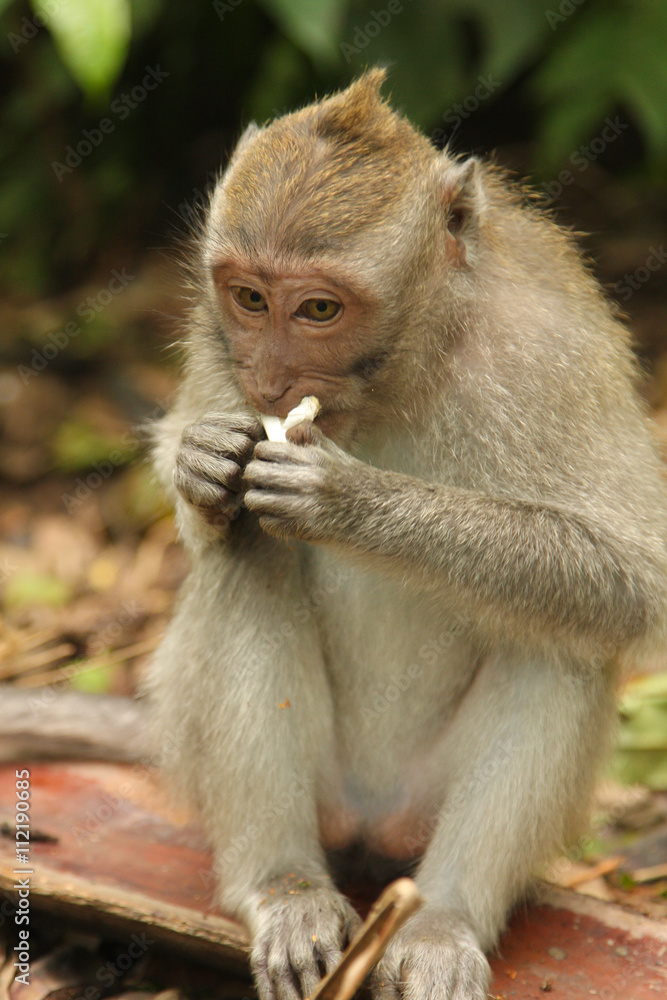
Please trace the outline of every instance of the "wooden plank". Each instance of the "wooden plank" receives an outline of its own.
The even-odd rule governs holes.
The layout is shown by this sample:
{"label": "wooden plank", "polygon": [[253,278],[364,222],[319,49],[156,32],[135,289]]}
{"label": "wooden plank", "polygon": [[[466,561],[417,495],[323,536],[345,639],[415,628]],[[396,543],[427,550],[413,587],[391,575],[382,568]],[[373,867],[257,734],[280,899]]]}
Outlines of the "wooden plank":
{"label": "wooden plank", "polygon": [[[236,971],[247,968],[248,939],[244,930],[214,905],[210,853],[194,817],[168,803],[154,774],[139,766],[88,763],[62,764],[37,763],[31,766],[30,831],[48,839],[31,843],[31,906],[128,933],[144,933],[157,943],[180,948],[209,963]],[[494,977],[490,995],[505,1000],[536,1000],[551,991],[556,999],[579,1000],[597,995],[605,1000],[652,1000],[667,993],[667,926],[615,906],[565,890],[544,889],[537,902],[518,911],[500,942],[499,954],[491,959]],[[0,841],[0,888],[10,890],[16,879],[15,844],[11,830],[15,804],[15,770],[7,765],[0,767],[0,821],[9,825]],[[354,898],[369,898],[367,887]]]}

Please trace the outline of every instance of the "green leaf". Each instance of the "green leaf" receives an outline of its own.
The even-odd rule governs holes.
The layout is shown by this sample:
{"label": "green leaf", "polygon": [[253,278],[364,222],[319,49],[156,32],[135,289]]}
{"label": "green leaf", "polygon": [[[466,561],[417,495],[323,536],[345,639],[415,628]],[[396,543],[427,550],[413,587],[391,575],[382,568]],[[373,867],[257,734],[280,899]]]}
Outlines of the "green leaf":
{"label": "green leaf", "polygon": [[551,38],[551,31],[542,5],[522,0],[504,0],[503,4],[495,0],[460,0],[459,9],[461,14],[469,16],[473,10],[477,16],[486,50],[482,60],[485,74],[497,75],[500,84],[505,87],[511,83],[518,70],[533,58],[544,40]]}
{"label": "green leaf", "polygon": [[[395,106],[405,111],[412,120],[424,127],[442,121],[444,127],[448,125],[444,117],[450,110],[454,100],[466,94],[466,75],[463,62],[462,26],[445,10],[433,10],[425,23],[422,4],[404,4],[403,10],[395,14],[376,36],[369,29],[374,25],[373,10],[379,10],[370,3],[365,10],[352,10],[344,33],[342,54],[350,77],[377,63],[388,65],[389,73],[384,92]],[[414,59],[419,52],[419,73],[415,72]]]}
{"label": "green leaf", "polygon": [[123,68],[129,45],[131,33],[130,6],[128,0],[69,0],[56,4],[41,0],[31,0],[33,9],[43,17],[63,61],[84,92],[93,97],[100,97],[108,92]]}
{"label": "green leaf", "polygon": [[634,679],[626,687],[620,702],[621,724],[618,746],[613,763],[613,770],[617,779],[625,783],[639,783],[655,789],[667,789],[667,671]]}
{"label": "green leaf", "polygon": [[346,0],[320,0],[316,5],[310,0],[259,0],[266,13],[276,22],[287,37],[303,50],[314,60],[320,59],[331,64],[337,63],[340,57],[339,44],[342,27],[347,6]]}
{"label": "green leaf", "polygon": [[69,683],[72,688],[89,693],[96,693],[103,694],[109,692],[112,688],[118,674],[118,669],[116,665],[108,664],[103,664],[90,669],[83,669],[71,677]]}
{"label": "green leaf", "polygon": [[25,607],[40,606],[63,607],[71,598],[71,589],[65,582],[54,576],[27,571],[18,573],[10,578],[5,585],[3,595],[3,604],[6,609],[16,609]]}
{"label": "green leaf", "polygon": [[557,166],[583,141],[590,140],[599,127],[589,123],[621,108],[631,109],[655,155],[667,154],[667,127],[664,110],[667,103],[667,5],[661,0],[646,0],[638,5],[623,0],[614,0],[607,5],[592,5],[581,10],[549,51],[533,83],[536,98],[545,108],[539,146],[550,167]]}
{"label": "green leaf", "polygon": [[615,753],[612,764],[612,776],[618,781],[624,784],[640,784],[655,790],[667,790],[667,751],[624,751],[620,750]]}
{"label": "green leaf", "polygon": [[578,155],[581,145],[585,145],[598,135],[603,125],[605,114],[611,109],[607,95],[583,91],[571,96],[568,101],[555,103],[550,111],[545,112],[539,132],[538,145],[540,150],[539,163],[534,172],[544,179],[554,177],[561,170],[567,157],[575,170],[569,173],[578,173],[587,168],[589,160]]}
{"label": "green leaf", "polygon": [[291,108],[307,74],[308,60],[301,50],[283,36],[277,35],[266,47],[254,81],[246,97],[246,111],[249,118],[260,123],[279,116]]}
{"label": "green leaf", "polygon": [[65,472],[77,472],[98,464],[104,466],[105,475],[110,475],[115,468],[124,465],[134,457],[138,446],[136,441],[129,435],[120,438],[101,433],[81,421],[71,420],[60,424],[52,444],[52,457],[57,470]]}

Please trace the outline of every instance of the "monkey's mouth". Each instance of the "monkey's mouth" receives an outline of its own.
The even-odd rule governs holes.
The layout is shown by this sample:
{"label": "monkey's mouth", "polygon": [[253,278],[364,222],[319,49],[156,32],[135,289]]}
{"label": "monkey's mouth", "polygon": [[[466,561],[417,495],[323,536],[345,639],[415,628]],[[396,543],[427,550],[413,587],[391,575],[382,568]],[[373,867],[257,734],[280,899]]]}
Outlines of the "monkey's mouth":
{"label": "monkey's mouth", "polygon": [[286,440],[286,432],[304,423],[313,422],[322,408],[318,398],[312,395],[304,397],[298,405],[290,410],[284,419],[272,415],[260,414],[260,418],[268,438],[271,441],[281,442]]}

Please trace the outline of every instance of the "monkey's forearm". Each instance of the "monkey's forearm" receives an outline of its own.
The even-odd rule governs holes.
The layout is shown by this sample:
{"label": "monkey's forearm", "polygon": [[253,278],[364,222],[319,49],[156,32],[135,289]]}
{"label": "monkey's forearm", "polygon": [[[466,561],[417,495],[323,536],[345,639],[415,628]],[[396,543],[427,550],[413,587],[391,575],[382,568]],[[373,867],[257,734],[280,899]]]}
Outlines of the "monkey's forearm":
{"label": "monkey's forearm", "polygon": [[394,561],[403,572],[411,570],[431,584],[444,585],[465,611],[467,607],[472,614],[489,613],[513,632],[519,626],[538,633],[555,629],[575,637],[597,636],[617,646],[646,633],[661,615],[662,580],[645,553],[631,552],[613,537],[591,527],[577,517],[550,508],[498,499],[423,483],[397,473],[373,470],[372,477],[354,482],[352,502],[340,522],[341,534],[354,548]]}

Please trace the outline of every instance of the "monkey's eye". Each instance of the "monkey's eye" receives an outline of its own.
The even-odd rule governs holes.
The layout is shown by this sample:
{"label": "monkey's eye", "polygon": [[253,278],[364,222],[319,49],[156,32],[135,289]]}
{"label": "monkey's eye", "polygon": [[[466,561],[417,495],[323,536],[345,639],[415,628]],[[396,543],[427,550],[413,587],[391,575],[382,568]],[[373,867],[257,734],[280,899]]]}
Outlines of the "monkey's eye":
{"label": "monkey's eye", "polygon": [[259,291],[251,287],[243,286],[231,286],[231,292],[236,302],[243,308],[249,311],[258,312],[266,309],[267,305],[266,301]]}
{"label": "monkey's eye", "polygon": [[297,315],[302,315],[310,319],[321,322],[329,320],[336,316],[340,310],[341,306],[337,301],[323,298],[312,298],[303,301],[300,306]]}

